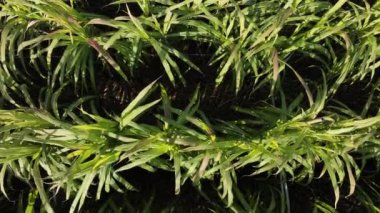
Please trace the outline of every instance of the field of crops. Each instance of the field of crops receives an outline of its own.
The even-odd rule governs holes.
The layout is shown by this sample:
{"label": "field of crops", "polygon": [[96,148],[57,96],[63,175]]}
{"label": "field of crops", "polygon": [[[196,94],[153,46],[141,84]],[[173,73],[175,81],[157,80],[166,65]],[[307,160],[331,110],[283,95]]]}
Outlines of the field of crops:
{"label": "field of crops", "polygon": [[380,48],[380,1],[351,0],[85,0],[0,0],[0,208],[6,212],[272,212],[380,212]]}

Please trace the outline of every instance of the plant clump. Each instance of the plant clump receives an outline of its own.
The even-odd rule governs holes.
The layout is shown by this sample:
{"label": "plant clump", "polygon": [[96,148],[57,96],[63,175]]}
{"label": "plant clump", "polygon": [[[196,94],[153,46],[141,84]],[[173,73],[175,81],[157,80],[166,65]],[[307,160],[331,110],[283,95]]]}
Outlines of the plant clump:
{"label": "plant clump", "polygon": [[[91,2],[83,0],[2,0],[0,4],[0,186],[3,199],[18,199],[18,208],[31,213],[38,208],[49,213],[63,209],[72,212],[83,210],[115,211],[226,212],[315,212],[357,211],[380,212],[380,187],[378,183],[380,164],[379,58],[380,2],[339,0],[334,1],[312,0],[184,0],[104,0]],[[22,194],[15,197],[18,186]],[[63,205],[60,200],[70,200]]]}

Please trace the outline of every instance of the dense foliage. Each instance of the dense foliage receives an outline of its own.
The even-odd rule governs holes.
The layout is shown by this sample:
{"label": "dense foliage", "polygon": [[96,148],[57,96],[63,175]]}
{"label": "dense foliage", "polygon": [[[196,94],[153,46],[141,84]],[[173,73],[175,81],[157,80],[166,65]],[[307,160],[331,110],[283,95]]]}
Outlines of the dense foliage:
{"label": "dense foliage", "polygon": [[[154,199],[165,200],[156,195],[127,192],[137,190],[141,176],[159,173],[172,174],[172,181],[163,186],[156,186],[162,182],[151,178],[153,188],[172,191],[182,197],[181,187],[193,187],[192,194],[201,196],[202,202],[183,205],[187,211],[203,212],[297,212],[297,206],[305,206],[309,211],[334,212],[339,208],[345,211],[380,212],[380,187],[377,182],[379,177],[380,155],[379,66],[380,2],[339,0],[335,1],[309,0],[184,0],[100,0],[96,1],[74,0],[3,0],[0,6],[0,164],[0,189],[5,197],[11,196],[13,185],[26,185],[28,202],[23,195],[18,197],[18,207],[30,213],[39,208],[50,213],[64,206],[77,213],[82,207],[102,210],[155,211]],[[168,205],[159,207],[169,212],[181,211],[178,202],[164,202]],[[297,198],[299,189],[312,191],[304,198]],[[144,199],[138,204],[128,201],[137,197]],[[69,200],[69,207],[62,203],[63,198]],[[124,195],[112,196],[121,191]]]}

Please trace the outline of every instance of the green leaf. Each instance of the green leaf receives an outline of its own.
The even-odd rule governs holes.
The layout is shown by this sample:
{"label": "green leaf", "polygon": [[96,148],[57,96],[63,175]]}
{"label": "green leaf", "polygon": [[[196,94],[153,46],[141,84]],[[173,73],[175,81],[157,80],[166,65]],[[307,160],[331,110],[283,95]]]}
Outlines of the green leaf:
{"label": "green leaf", "polygon": [[31,174],[32,174],[34,182],[35,182],[42,204],[42,205],[46,211],[46,212],[51,213],[55,212],[54,211],[51,206],[49,202],[49,198],[45,191],[43,181],[40,172],[39,164],[37,160],[34,164]]}
{"label": "green leaf", "polygon": [[121,129],[129,125],[129,123],[135,119],[135,118],[139,116],[144,112],[161,101],[161,99],[159,99],[157,100],[142,106],[138,107],[134,109],[130,112],[129,113],[124,115],[121,119],[120,123],[120,127]]}
{"label": "green leaf", "polygon": [[124,117],[137,107],[142,102],[146,99],[153,90],[155,87],[156,81],[155,81],[151,83],[142,90],[139,93],[131,102],[122,112],[121,115],[121,117]]}

